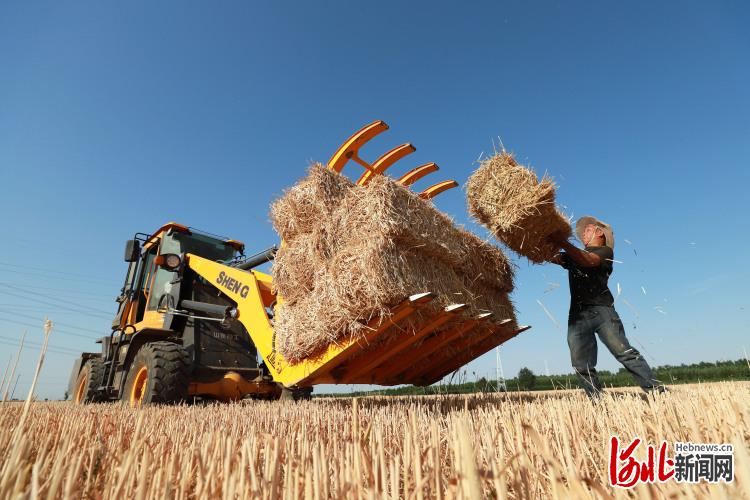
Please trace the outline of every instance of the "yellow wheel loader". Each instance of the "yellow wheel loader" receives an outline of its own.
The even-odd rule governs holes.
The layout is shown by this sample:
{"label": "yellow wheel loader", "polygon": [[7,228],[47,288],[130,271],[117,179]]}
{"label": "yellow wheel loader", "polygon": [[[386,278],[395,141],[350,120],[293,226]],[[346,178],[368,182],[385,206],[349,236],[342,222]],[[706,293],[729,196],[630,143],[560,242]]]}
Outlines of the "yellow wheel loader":
{"label": "yellow wheel loader", "polygon": [[[172,403],[195,397],[225,401],[247,398],[270,399],[309,399],[313,385],[324,383],[368,383],[386,385],[405,383],[429,385],[527,328],[511,322],[506,329],[488,324],[488,314],[465,318],[453,328],[431,336],[440,326],[464,313],[465,305],[449,306],[418,331],[405,331],[393,342],[377,343],[378,338],[393,328],[404,328],[405,320],[435,297],[429,290],[403,299],[387,316],[370,320],[366,337],[333,344],[321,355],[292,365],[277,352],[273,322],[277,303],[284,299],[274,294],[271,276],[254,269],[274,258],[275,246],[246,259],[243,244],[170,222],[151,234],[138,233],[126,243],[124,259],[129,265],[110,334],[100,339],[101,352],[83,354],[74,363],[68,388],[76,404],[121,400],[133,406],[154,403]],[[370,165],[358,156],[359,147],[389,127],[379,120],[354,133],[335,153],[327,165],[338,173],[350,159],[366,168],[358,184],[384,171],[415,148],[407,144],[393,149]],[[433,162],[414,169],[398,180],[406,187],[438,168]],[[419,193],[428,199],[457,185],[454,181],[443,181]],[[357,356],[367,348],[367,356]]]}

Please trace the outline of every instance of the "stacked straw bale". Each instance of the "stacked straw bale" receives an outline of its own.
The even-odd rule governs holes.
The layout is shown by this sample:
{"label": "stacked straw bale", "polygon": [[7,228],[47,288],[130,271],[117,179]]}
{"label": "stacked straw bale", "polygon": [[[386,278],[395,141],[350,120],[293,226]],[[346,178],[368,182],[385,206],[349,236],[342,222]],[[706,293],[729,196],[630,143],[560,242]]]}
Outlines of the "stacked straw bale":
{"label": "stacked straw bale", "polygon": [[528,168],[517,164],[512,155],[504,151],[481,162],[480,166],[470,177],[466,185],[467,199],[470,213],[492,233],[495,237],[517,253],[526,257],[533,263],[541,263],[550,260],[560,248],[546,240],[552,234],[559,233],[568,237],[572,234],[570,223],[555,205],[555,183],[546,174],[540,182],[535,173]]}
{"label": "stacked straw bale", "polygon": [[[283,299],[275,323],[278,351],[292,363],[319,353],[331,343],[366,332],[365,321],[387,314],[392,307],[411,294],[431,291],[437,295],[433,308],[459,303],[469,304],[470,313],[493,312],[495,321],[516,317],[507,295],[513,288],[513,268],[500,249],[483,241],[475,235],[456,226],[451,219],[407,189],[385,176],[377,175],[365,186],[357,186],[345,177],[317,163],[311,167],[307,177],[288,190],[271,207],[272,223],[284,242],[276,257],[272,270],[275,289]],[[424,317],[417,315],[410,321],[418,322]]]}

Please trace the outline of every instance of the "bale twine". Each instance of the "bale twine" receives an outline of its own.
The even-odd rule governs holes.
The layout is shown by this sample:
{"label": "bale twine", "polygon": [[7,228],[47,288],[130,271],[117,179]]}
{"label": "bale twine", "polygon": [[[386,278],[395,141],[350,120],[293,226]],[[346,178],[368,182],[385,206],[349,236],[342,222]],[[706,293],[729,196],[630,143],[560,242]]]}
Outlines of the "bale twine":
{"label": "bale twine", "polygon": [[554,233],[561,233],[568,236],[572,234],[570,223],[555,206],[555,185],[552,179],[545,175],[540,182],[532,170],[517,164],[512,155],[506,152],[502,152],[482,161],[479,168],[468,179],[466,189],[469,211],[473,217],[485,226],[495,237],[517,253],[526,257],[533,263],[541,263],[550,260],[560,248],[546,239]]}

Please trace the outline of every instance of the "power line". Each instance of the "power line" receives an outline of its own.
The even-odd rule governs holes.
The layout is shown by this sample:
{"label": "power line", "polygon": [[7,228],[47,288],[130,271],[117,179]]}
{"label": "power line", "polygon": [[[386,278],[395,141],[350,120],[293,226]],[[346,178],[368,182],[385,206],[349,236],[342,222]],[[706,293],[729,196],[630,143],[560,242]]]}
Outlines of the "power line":
{"label": "power line", "polygon": [[[86,335],[80,334],[57,328],[54,330],[61,334],[69,335],[86,339],[90,341],[96,340],[96,339]],[[11,319],[0,318],[0,322],[8,322],[24,326],[35,328],[39,328],[39,324],[34,324],[20,321]],[[99,335],[103,335],[99,331]]]}
{"label": "power line", "polygon": [[79,307],[87,309],[105,314],[110,314],[110,311],[106,311],[81,304],[63,299],[58,298],[57,296],[36,292],[26,289],[26,288],[13,285],[4,284],[0,284],[2,286],[9,288],[28,294],[36,296],[41,296],[49,299],[56,300],[61,302],[66,303]]}
{"label": "power line", "polygon": [[[11,295],[26,300],[33,300],[35,304],[40,304],[53,307],[58,309],[64,307],[59,304],[54,303],[25,296],[6,291],[0,290],[0,294]],[[104,313],[93,313],[89,311],[67,307],[66,310],[69,311],[74,312],[83,316],[98,319],[110,319],[114,316],[110,314],[105,315]]]}
{"label": "power line", "polygon": [[26,271],[22,271],[10,269],[2,269],[2,273],[11,273],[44,278],[47,280],[56,280],[65,281],[66,283],[73,282],[78,282],[87,283],[87,286],[96,286],[112,288],[111,282],[106,285],[102,283],[74,277],[64,276],[54,276],[41,273]]}
{"label": "power line", "polygon": [[36,271],[40,271],[45,273],[58,274],[68,276],[79,277],[84,280],[104,282],[111,283],[108,279],[92,277],[89,275],[68,272],[51,269],[40,268],[32,266],[21,265],[4,262],[0,262],[0,265],[23,269],[27,269]]}
{"label": "power line", "polygon": [[[20,315],[23,313],[33,313],[40,311],[47,313],[54,313],[55,317],[61,316],[66,318],[70,318],[77,325],[80,321],[85,322],[89,324],[93,322],[109,325],[110,322],[115,315],[114,314],[108,318],[101,316],[91,316],[82,312],[60,307],[45,305],[36,305],[35,307],[26,309],[19,309],[12,307],[0,307],[0,313],[6,314],[10,316]],[[34,319],[39,320],[36,316]],[[98,331],[102,331],[100,328]],[[77,326],[73,328],[78,328]]]}
{"label": "power line", "polygon": [[41,306],[37,303],[32,304],[5,303],[0,305],[0,312],[6,312],[10,314],[16,314],[16,312],[34,312],[42,309],[46,312],[54,312],[58,315],[75,316],[76,320],[84,317],[99,320],[106,320],[101,316],[89,316],[89,315],[62,305],[58,306],[50,305]]}
{"label": "power line", "polygon": [[[69,294],[84,295],[92,297],[96,297],[98,301],[105,302],[114,302],[109,294],[106,299],[103,293],[90,292],[68,288],[34,286],[26,284],[23,284],[26,288],[31,289],[55,291],[60,291]],[[3,281],[0,285],[20,286],[18,283]]]}
{"label": "power line", "polygon": [[[62,347],[52,346],[47,347],[51,352],[55,352],[59,354],[74,355],[79,355],[82,351]],[[14,342],[12,338],[4,337],[0,336],[0,343],[8,345],[18,346],[18,342]],[[37,348],[41,348],[42,344],[29,341],[26,341],[24,344],[23,349]]]}
{"label": "power line", "polygon": [[[37,299],[37,295],[61,302],[67,303],[80,308],[74,311],[91,316],[96,314],[110,318],[112,317],[111,312],[102,311],[98,309],[80,305],[74,302],[64,300],[44,295],[19,289],[20,292],[26,295],[21,295],[12,292],[0,290],[0,294],[4,294],[18,297],[27,300],[34,300],[34,302],[53,306],[58,306],[60,305]],[[19,287],[12,287],[17,289]],[[75,310],[72,307],[71,310]]]}
{"label": "power line", "polygon": [[[66,326],[77,330],[86,331],[99,335],[101,335],[102,331],[91,329],[69,324],[55,320],[55,325]],[[13,312],[12,314],[15,316],[19,316],[24,317],[42,322],[45,319],[21,313]],[[0,314],[11,314],[1,310]]]}
{"label": "power line", "polygon": [[[78,349],[72,347],[56,346],[52,346],[56,349],[60,349],[68,351],[72,351],[74,352],[78,350]],[[15,338],[9,337],[4,337],[0,334],[0,339],[2,339],[8,341],[16,342],[16,346],[18,343]],[[26,340],[24,341],[24,345],[27,344],[32,345],[36,344],[39,348],[41,345],[32,340]]]}
{"label": "power line", "polygon": [[[56,350],[61,354],[79,354],[84,350],[81,348],[77,349],[54,345],[50,347]],[[4,342],[4,343],[9,345],[18,346],[18,342],[14,342],[13,339],[6,337],[0,337],[0,342]],[[42,344],[31,342],[26,341],[23,348],[26,349],[30,346],[40,348]]]}

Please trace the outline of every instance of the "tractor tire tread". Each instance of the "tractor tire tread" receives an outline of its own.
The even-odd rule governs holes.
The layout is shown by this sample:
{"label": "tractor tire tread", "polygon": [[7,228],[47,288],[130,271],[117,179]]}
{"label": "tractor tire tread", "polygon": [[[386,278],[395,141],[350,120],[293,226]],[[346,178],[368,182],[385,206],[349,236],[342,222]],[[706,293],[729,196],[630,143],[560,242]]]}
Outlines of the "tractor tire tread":
{"label": "tractor tire tread", "polygon": [[135,356],[134,363],[140,358],[144,360],[149,369],[150,396],[147,403],[167,404],[181,402],[187,394],[189,375],[189,355],[181,345],[164,341],[158,341],[144,345]]}
{"label": "tractor tire tread", "polygon": [[85,393],[81,402],[82,404],[94,403],[103,401],[103,398],[95,391],[98,387],[98,383],[102,380],[104,372],[104,365],[102,359],[99,357],[94,357],[87,359],[82,369],[85,370],[89,367],[86,373],[87,380]]}

